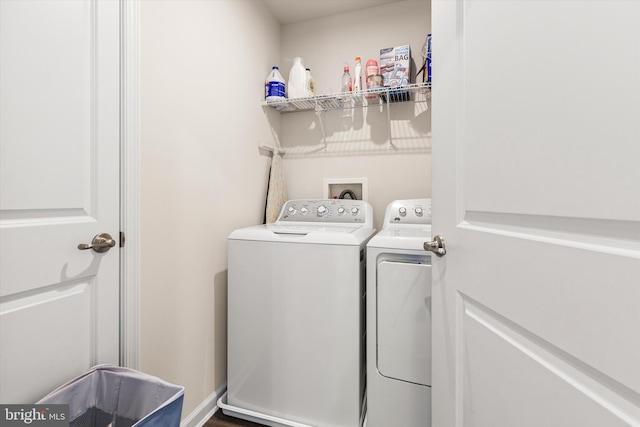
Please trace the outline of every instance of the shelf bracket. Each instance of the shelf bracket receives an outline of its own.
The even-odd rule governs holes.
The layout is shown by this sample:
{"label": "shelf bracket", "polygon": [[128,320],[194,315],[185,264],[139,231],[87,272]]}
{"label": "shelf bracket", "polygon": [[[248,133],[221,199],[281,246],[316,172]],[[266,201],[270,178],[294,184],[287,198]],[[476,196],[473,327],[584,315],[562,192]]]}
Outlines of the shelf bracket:
{"label": "shelf bracket", "polygon": [[322,136],[323,150],[327,151],[326,133],[324,123],[324,116],[325,110],[321,108],[318,104],[318,102],[316,99],[315,112],[316,116],[318,117],[318,121],[320,125]]}
{"label": "shelf bracket", "polygon": [[388,123],[389,135],[389,145],[388,149],[390,150],[395,147],[393,144],[392,134],[392,130],[390,112],[390,92],[387,90],[385,94],[386,106]]}
{"label": "shelf bracket", "polygon": [[272,121],[269,116],[275,112],[273,111],[278,111],[267,107],[263,105],[263,112],[266,116],[273,140],[273,148],[265,145],[260,146],[259,148],[265,149],[272,152],[276,153],[276,150],[280,152],[283,156],[285,152],[282,148],[279,136],[272,124]]}

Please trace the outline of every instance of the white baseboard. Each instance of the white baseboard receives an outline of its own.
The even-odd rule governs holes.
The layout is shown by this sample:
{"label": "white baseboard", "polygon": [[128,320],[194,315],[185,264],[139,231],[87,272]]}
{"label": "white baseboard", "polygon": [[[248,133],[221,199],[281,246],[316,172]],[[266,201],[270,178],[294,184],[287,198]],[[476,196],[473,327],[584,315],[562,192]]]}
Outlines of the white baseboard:
{"label": "white baseboard", "polygon": [[181,422],[181,427],[202,427],[218,409],[217,401],[225,392],[227,386],[225,382],[213,393],[209,396],[193,411]]}

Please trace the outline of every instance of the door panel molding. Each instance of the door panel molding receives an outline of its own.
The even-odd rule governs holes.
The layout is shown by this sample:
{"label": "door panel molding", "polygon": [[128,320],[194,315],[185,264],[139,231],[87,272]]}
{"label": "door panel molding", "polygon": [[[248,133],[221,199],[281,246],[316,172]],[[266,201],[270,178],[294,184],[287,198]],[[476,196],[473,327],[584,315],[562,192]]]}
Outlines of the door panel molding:
{"label": "door panel molding", "polygon": [[0,211],[0,228],[5,227],[11,227],[23,225],[49,225],[58,223],[77,222],[93,222],[96,220],[90,216],[84,208],[70,208],[66,209],[62,208],[60,209],[39,209],[17,210],[6,210]]}
{"label": "door panel molding", "polygon": [[[10,391],[22,395],[30,395],[34,386],[34,379],[45,383],[36,385],[52,391],[59,386],[59,382],[53,381],[47,371],[55,368],[63,378],[71,378],[96,362],[96,341],[95,325],[91,320],[96,306],[90,302],[95,298],[95,288],[94,277],[90,279],[59,287],[50,287],[44,291],[21,296],[8,298],[0,303],[0,336],[12,345],[3,346],[0,367],[0,375],[7,384],[14,384],[16,388]],[[35,355],[60,346],[74,350],[62,360],[56,357],[57,352],[51,354],[51,363],[22,363]],[[35,316],[41,319],[51,319],[45,322],[34,322],[29,320]],[[82,337],[82,342],[90,342],[89,346],[78,345],[78,337]],[[20,328],[11,327],[16,324],[21,324]],[[81,311],[76,310],[78,306],[84,307]]]}
{"label": "door panel molding", "polygon": [[[639,50],[635,31],[626,38],[618,37],[618,31],[607,31],[587,42],[591,29],[613,24],[616,28],[630,28],[640,17],[637,5],[625,9],[625,2],[555,2],[550,6],[544,2],[524,2],[519,9],[508,1],[457,2],[457,53],[447,54],[459,63],[457,104],[459,179],[458,184],[467,208],[476,211],[515,211],[553,216],[580,217],[585,212],[595,212],[597,217],[630,221],[640,221],[640,196],[636,191],[640,130],[635,119],[640,115],[640,108],[634,100],[637,84]],[[596,77],[610,75],[611,70],[618,70],[604,94],[595,101],[587,88]],[[482,27],[490,16],[498,17],[506,25],[500,30]],[[607,52],[594,63],[584,49]],[[556,49],[566,43],[574,43],[574,49]],[[540,187],[539,182],[553,180],[553,186]],[[535,27],[538,32],[532,44],[530,35]],[[510,116],[509,122],[502,121],[504,116]],[[616,56],[616,51],[630,54]],[[564,22],[574,22],[567,27]]]}
{"label": "door panel molding", "polygon": [[459,228],[553,244],[634,258],[640,258],[640,221],[629,221],[589,218],[578,218],[496,212],[466,211],[463,220],[458,224]]}
{"label": "door panel molding", "polygon": [[[482,304],[466,295],[459,293],[461,302],[463,319],[460,326],[463,330],[475,324],[479,325],[496,338],[506,342],[508,347],[519,350],[522,354],[544,368],[552,375],[562,380],[578,392],[583,394],[619,419],[632,425],[638,425],[640,421],[640,412],[636,403],[640,399],[640,395],[629,388],[545,340],[499,314]],[[460,383],[464,388],[468,383],[468,378],[465,378],[465,365],[462,363]],[[467,360],[464,342],[461,360]],[[471,336],[463,332],[461,336]]]}

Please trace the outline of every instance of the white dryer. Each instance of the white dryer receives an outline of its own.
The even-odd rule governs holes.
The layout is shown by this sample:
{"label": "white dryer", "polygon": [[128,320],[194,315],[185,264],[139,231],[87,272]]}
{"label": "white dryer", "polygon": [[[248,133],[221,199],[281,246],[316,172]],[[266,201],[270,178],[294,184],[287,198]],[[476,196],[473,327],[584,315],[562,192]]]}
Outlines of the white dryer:
{"label": "white dryer", "polygon": [[423,249],[423,243],[431,240],[431,199],[396,200],[387,206],[382,230],[368,242],[367,251],[367,427],[430,427],[431,421],[431,254]]}
{"label": "white dryer", "polygon": [[365,283],[366,243],[374,235],[372,207],[363,200],[293,200],[286,202],[276,223],[235,230],[228,238],[228,385],[226,401],[220,402],[224,413],[271,426],[357,427],[362,426],[365,379]]}

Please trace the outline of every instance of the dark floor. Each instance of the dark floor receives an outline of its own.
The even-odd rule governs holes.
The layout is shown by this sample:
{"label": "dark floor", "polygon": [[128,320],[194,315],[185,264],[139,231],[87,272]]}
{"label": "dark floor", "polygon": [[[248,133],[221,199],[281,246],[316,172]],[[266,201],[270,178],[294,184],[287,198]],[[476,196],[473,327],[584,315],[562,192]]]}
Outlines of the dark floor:
{"label": "dark floor", "polygon": [[231,417],[224,415],[220,408],[202,427],[239,427],[237,426],[246,427],[264,427],[263,425],[240,419]]}

